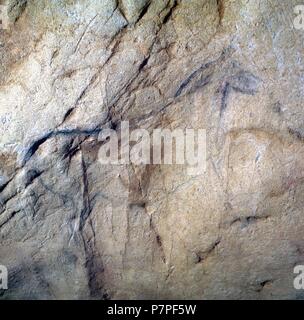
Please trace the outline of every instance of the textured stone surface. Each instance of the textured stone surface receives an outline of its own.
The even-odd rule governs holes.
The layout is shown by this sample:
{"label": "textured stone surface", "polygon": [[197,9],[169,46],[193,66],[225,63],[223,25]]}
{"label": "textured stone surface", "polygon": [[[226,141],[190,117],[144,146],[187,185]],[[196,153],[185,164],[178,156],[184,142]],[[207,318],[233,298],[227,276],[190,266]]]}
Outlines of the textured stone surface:
{"label": "textured stone surface", "polygon": [[[17,1],[10,1],[11,29],[0,32],[0,125],[0,263],[9,268],[9,290],[0,292],[2,299],[149,299],[274,299],[293,299],[302,297],[293,287],[293,266],[304,262],[304,198],[304,180],[303,45],[304,33],[293,28],[293,6],[299,3],[295,0],[188,0],[180,1],[158,0],[103,0]],[[208,159],[206,174],[188,177],[185,166],[150,165],[146,166],[102,166],[97,158],[99,148],[98,133],[105,127],[119,128],[121,120],[129,120],[133,127],[148,128],[206,128]]]}

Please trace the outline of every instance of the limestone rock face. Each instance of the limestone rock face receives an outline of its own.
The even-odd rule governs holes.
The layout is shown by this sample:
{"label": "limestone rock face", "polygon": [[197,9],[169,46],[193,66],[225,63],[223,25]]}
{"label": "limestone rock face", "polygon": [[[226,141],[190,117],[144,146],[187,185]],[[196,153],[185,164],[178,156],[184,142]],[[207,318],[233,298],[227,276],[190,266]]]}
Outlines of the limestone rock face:
{"label": "limestone rock face", "polygon": [[[9,1],[10,29],[0,31],[0,193],[0,264],[7,266],[9,273],[9,289],[0,291],[1,299],[295,299],[304,297],[293,286],[293,267],[304,262],[304,123],[303,30],[296,30],[293,26],[295,0],[120,0],[62,0],[58,1],[36,0],[20,1]],[[98,155],[102,142],[98,137],[104,129],[111,128],[119,132],[122,121],[130,121],[130,127],[151,130],[156,128],[179,129],[207,129],[207,163],[206,172],[189,176],[186,165],[101,165]]]}

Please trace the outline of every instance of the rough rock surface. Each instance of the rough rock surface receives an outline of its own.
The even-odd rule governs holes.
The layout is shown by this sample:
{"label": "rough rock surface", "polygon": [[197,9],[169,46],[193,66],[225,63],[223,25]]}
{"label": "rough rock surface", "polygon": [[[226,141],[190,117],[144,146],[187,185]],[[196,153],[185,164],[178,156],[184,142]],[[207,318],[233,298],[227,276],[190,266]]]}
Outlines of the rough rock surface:
{"label": "rough rock surface", "polygon": [[[9,269],[9,290],[0,292],[2,299],[286,299],[303,298],[293,287],[293,267],[304,262],[304,175],[303,48],[304,32],[293,29],[293,10],[296,0],[68,0],[10,1],[10,30],[0,30],[0,164],[0,263]],[[119,130],[121,120],[129,120],[134,128],[203,128],[207,130],[207,172],[190,177],[182,165],[102,166],[97,156],[101,144],[97,136],[106,126]]]}

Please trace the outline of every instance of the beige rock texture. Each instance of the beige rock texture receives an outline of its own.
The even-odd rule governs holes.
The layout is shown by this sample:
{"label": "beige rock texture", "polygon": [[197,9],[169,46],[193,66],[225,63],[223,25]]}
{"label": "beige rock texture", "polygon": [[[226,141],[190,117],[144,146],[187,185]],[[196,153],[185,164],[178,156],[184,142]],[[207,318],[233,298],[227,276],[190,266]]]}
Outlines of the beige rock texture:
{"label": "beige rock texture", "polygon": [[[9,29],[0,32],[0,264],[7,266],[9,273],[9,289],[0,291],[0,299],[303,299],[304,293],[293,288],[294,266],[304,263],[304,114],[303,109],[304,87],[304,31],[293,27],[295,0],[42,0],[12,0],[7,2],[10,24]],[[98,137],[105,128],[120,130],[121,121],[130,121],[131,128],[143,128],[151,131],[156,128],[207,129],[207,168],[205,173],[189,176],[185,165],[102,165],[98,160],[98,152],[102,143]]]}

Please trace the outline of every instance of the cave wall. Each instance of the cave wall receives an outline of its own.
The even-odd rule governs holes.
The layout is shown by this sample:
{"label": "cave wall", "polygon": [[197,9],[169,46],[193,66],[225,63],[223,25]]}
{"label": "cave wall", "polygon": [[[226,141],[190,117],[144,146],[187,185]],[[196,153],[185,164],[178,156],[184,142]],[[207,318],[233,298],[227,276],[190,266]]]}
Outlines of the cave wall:
{"label": "cave wall", "polygon": [[[304,262],[304,177],[303,48],[304,32],[293,27],[295,0],[104,0],[16,1],[8,1],[10,28],[0,32],[0,264],[7,266],[9,273],[9,290],[0,291],[0,298],[7,299],[296,299],[304,296],[293,288],[293,267]],[[102,165],[98,160],[98,153],[102,144],[98,136],[105,128],[120,129],[121,121],[129,121],[132,128],[143,128],[151,131],[156,128],[207,129],[207,165],[205,173],[189,176],[185,165]]]}

